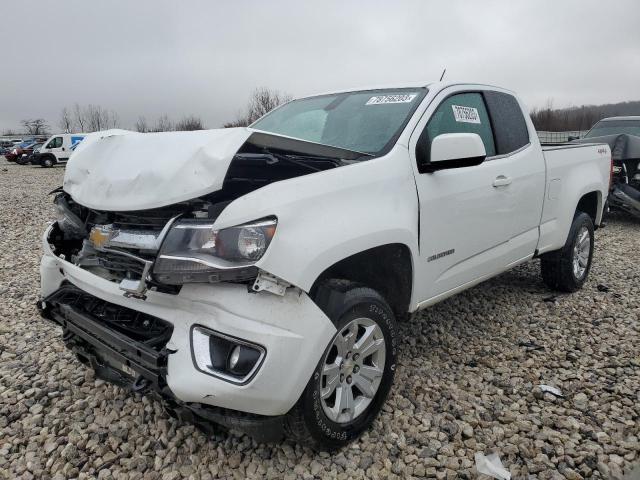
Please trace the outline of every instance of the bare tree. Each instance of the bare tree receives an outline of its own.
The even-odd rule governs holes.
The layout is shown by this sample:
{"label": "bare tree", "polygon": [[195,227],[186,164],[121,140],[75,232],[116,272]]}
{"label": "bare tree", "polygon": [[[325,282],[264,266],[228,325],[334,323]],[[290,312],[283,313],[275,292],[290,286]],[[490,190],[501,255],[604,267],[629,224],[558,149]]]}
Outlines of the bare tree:
{"label": "bare tree", "polygon": [[236,120],[223,124],[223,128],[227,128],[244,127],[249,125],[249,122],[247,122],[246,117],[238,117]]}
{"label": "bare tree", "polygon": [[4,129],[2,133],[3,136],[11,136],[18,135],[16,131],[10,128],[6,129]]}
{"label": "bare tree", "polygon": [[48,126],[45,120],[41,118],[36,119],[32,119],[22,120],[20,124],[24,127],[25,133],[31,135],[45,135],[48,131]]}
{"label": "bare tree", "polygon": [[61,112],[60,120],[59,122],[59,126],[64,133],[72,133],[73,129],[73,119],[71,114],[68,109],[64,107]]}
{"label": "bare tree", "polygon": [[113,110],[110,111],[108,126],[110,128],[118,128],[119,124],[120,124],[119,115]]}
{"label": "bare tree", "polygon": [[89,104],[85,109],[85,117],[87,124],[87,131],[99,131],[117,127],[119,120],[118,115],[113,111],[108,110],[98,105]]}
{"label": "bare tree", "polygon": [[107,113],[99,106],[90,104],[85,108],[86,116],[88,123],[88,131],[98,131],[106,129],[107,117]]}
{"label": "bare tree", "polygon": [[172,122],[166,114],[159,117],[152,131],[156,132],[173,131],[174,127]]}
{"label": "bare tree", "polygon": [[180,131],[184,131],[203,130],[204,126],[202,120],[198,117],[192,115],[190,116],[185,116],[175,124],[175,130]]}
{"label": "bare tree", "polygon": [[272,90],[266,87],[259,87],[253,91],[246,108],[246,113],[241,114],[234,120],[224,124],[224,128],[247,126],[278,106],[291,100],[291,96],[285,93],[282,93],[276,90]]}
{"label": "bare tree", "polygon": [[249,102],[247,119],[250,124],[278,106],[291,100],[291,96],[287,94],[284,94],[276,90],[271,90],[266,87],[261,87],[254,90]]}
{"label": "bare tree", "polygon": [[143,133],[149,132],[150,130],[145,117],[144,116],[140,116],[137,121],[135,125],[136,131]]}
{"label": "bare tree", "polygon": [[85,113],[83,108],[77,103],[74,106],[74,120],[76,127],[79,132],[86,132],[87,128],[86,127],[87,123],[88,123],[85,117]]}

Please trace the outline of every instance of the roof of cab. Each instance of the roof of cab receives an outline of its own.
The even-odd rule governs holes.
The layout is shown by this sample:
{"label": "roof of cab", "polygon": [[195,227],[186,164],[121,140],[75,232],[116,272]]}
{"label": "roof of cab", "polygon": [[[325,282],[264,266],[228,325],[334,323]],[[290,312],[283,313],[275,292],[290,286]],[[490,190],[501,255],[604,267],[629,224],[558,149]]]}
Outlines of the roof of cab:
{"label": "roof of cab", "polygon": [[330,91],[313,93],[295,98],[303,98],[344,93],[375,90],[386,90],[420,88],[426,88],[438,90],[451,86],[468,85],[480,86],[498,89],[506,91],[511,91],[508,89],[492,85],[472,82],[458,82],[450,81],[434,82],[417,81],[413,82],[400,82],[391,84],[373,85],[339,89]]}

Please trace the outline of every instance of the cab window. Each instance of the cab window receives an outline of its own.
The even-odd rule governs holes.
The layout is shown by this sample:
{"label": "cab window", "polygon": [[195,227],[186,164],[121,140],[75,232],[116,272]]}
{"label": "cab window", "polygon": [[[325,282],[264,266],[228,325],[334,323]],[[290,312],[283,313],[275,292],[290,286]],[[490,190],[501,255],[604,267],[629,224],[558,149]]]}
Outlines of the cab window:
{"label": "cab window", "polygon": [[522,148],[530,143],[528,128],[522,110],[515,97],[509,94],[495,91],[484,91],[484,98],[490,115],[495,136],[496,150],[498,155],[507,155],[516,151]]}
{"label": "cab window", "polygon": [[[444,100],[433,114],[421,136],[426,136],[426,141],[427,151],[430,151],[431,142],[437,135],[452,133],[474,133],[479,135],[484,144],[487,157],[495,156],[496,152],[492,127],[482,95],[478,93],[460,93],[449,97]],[[419,144],[424,140],[420,138]]]}
{"label": "cab window", "polygon": [[55,137],[48,143],[46,148],[59,148],[62,146],[63,142],[63,141],[62,137]]}

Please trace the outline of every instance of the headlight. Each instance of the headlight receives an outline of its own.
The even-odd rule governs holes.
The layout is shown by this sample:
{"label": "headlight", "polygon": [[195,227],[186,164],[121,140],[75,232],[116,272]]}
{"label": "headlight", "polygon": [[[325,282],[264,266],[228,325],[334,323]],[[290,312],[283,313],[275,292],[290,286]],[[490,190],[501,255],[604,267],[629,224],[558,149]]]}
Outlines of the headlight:
{"label": "headlight", "polygon": [[179,284],[197,282],[213,282],[229,280],[243,280],[255,277],[258,270],[253,266],[265,253],[276,231],[277,221],[274,217],[216,231],[211,222],[205,222],[198,220],[183,220],[175,223],[169,231],[161,247],[159,255],[155,263],[154,274],[158,281],[169,284]]}
{"label": "headlight", "polygon": [[75,238],[82,238],[86,233],[85,223],[71,210],[63,194],[58,194],[54,200],[54,203],[56,207],[56,212],[57,222],[60,229],[65,235],[66,239]]}

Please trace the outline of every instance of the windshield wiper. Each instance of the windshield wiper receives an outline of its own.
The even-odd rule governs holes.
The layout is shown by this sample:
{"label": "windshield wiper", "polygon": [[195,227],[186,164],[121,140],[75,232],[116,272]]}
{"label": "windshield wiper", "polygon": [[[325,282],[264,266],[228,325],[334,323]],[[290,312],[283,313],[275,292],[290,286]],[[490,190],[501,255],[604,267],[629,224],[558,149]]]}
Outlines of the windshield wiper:
{"label": "windshield wiper", "polygon": [[324,169],[313,166],[300,160],[298,156],[293,156],[271,152],[265,149],[264,158],[270,158],[271,162],[267,161],[267,163],[277,163],[281,161],[287,162],[294,165],[301,166],[313,171],[323,171]]}
{"label": "windshield wiper", "polygon": [[272,165],[281,162],[287,163],[305,168],[312,171],[323,171],[327,168],[320,168],[310,164],[306,161],[323,161],[331,163],[336,167],[344,165],[348,163],[340,159],[329,157],[307,155],[285,154],[273,152],[266,148],[264,148],[262,153],[243,153],[236,155],[242,158],[252,158],[265,159],[267,164]]}
{"label": "windshield wiper", "polygon": [[266,165],[274,165],[281,162],[303,167],[314,172],[319,171],[323,171],[324,169],[316,167],[302,161],[297,160],[294,158],[290,158],[286,155],[269,152],[263,153],[240,153],[236,155],[236,157],[248,159],[254,159],[265,160]]}

